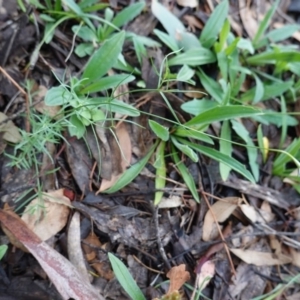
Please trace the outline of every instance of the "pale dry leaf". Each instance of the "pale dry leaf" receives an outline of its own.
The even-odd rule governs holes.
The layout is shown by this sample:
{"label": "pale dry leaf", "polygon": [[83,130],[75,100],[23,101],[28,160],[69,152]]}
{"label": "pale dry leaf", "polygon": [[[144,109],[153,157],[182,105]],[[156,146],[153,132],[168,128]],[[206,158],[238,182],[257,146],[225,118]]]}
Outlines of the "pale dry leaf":
{"label": "pale dry leaf", "polygon": [[66,225],[71,206],[70,199],[64,196],[62,188],[58,190],[42,194],[42,199],[38,198],[34,199],[26,208],[23,214],[22,219],[28,226],[41,240],[45,241],[47,240],[56,234]]}
{"label": "pale dry leaf", "polygon": [[240,208],[245,216],[253,223],[255,223],[257,221],[258,217],[257,215],[258,215],[254,207],[247,204],[244,204],[240,205]]}
{"label": "pale dry leaf", "polygon": [[182,199],[182,197],[176,195],[172,195],[169,197],[163,197],[158,206],[160,208],[174,208],[179,207],[183,204]]}
{"label": "pale dry leaf", "polygon": [[183,18],[188,24],[188,28],[193,32],[197,31],[196,30],[196,28],[201,29],[203,28],[203,25],[195,16],[191,15],[184,15]]}
{"label": "pale dry leaf", "polygon": [[212,232],[216,232],[216,228],[215,219],[219,222],[224,222],[233,212],[236,208],[242,201],[242,199],[238,197],[229,197],[222,199],[222,201],[218,201],[211,206],[211,210],[208,211],[205,216],[204,220],[203,229],[203,233],[202,238],[204,241],[208,241],[212,239]]}
{"label": "pale dry leaf", "polygon": [[249,6],[250,1],[243,0],[239,0],[239,2],[240,16],[245,29],[248,35],[251,39],[253,39],[258,29],[258,25],[259,27],[257,20],[254,19],[252,15],[252,12]]}
{"label": "pale dry leaf", "polygon": [[263,202],[260,209],[261,214],[266,223],[268,223],[274,220],[275,216],[275,215],[272,211],[270,204],[266,201],[263,201]]}
{"label": "pale dry leaf", "polygon": [[188,271],[186,271],[186,266],[183,264],[181,264],[181,265],[173,267],[170,270],[167,274],[166,276],[170,279],[170,284],[167,295],[169,295],[176,291],[178,291],[182,286],[182,285],[190,279],[190,275]]}
{"label": "pale dry leaf", "polygon": [[44,242],[34,233],[27,227],[26,223],[17,216],[13,216],[2,210],[0,210],[0,220],[7,229],[11,231],[20,242],[26,247],[39,263],[61,295],[63,299],[86,299],[105,300],[94,288],[77,270],[68,260]]}
{"label": "pale dry leaf", "polygon": [[194,8],[198,6],[198,0],[176,0],[178,5],[185,7],[189,7]]}
{"label": "pale dry leaf", "polygon": [[295,249],[291,247],[290,248],[290,253],[292,260],[292,262],[291,263],[296,266],[299,267],[300,267],[300,252]]}
{"label": "pale dry leaf", "polygon": [[[4,132],[3,133],[2,139],[9,142],[13,143],[17,143],[21,141],[22,139],[21,135],[18,128],[14,125],[14,124],[11,120],[0,125],[0,132]],[[4,113],[0,112],[0,123],[4,121],[8,118]]]}
{"label": "pale dry leaf", "polygon": [[276,254],[269,252],[264,252],[252,250],[248,250],[238,249],[229,248],[232,253],[248,264],[252,264],[258,266],[267,266],[280,265],[287,264],[292,262],[292,258],[283,254],[276,255]]}
{"label": "pale dry leaf", "polygon": [[68,257],[70,261],[76,268],[81,275],[88,281],[90,281],[89,277],[85,263],[81,246],[80,229],[80,214],[77,212],[75,212],[70,223],[68,230],[68,235],[67,239],[68,247]]}
{"label": "pale dry leaf", "polygon": [[213,261],[209,260],[202,265],[201,270],[199,274],[197,274],[197,285],[199,290],[202,291],[208,284],[213,277],[215,273],[215,264]]}

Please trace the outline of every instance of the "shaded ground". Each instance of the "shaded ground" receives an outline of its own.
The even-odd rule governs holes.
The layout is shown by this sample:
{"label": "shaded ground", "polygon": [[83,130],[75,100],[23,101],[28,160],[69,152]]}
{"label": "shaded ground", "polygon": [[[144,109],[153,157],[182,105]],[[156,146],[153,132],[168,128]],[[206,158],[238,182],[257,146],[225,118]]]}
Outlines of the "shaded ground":
{"label": "shaded ground", "polygon": [[[156,207],[152,204],[155,194],[155,161],[153,157],[135,179],[120,191],[109,194],[102,193],[106,188],[112,186],[118,176],[131,165],[141,160],[146,155],[156,139],[148,124],[149,115],[143,114],[124,123],[120,116],[112,131],[110,120],[95,134],[90,127],[82,140],[72,137],[65,131],[59,143],[46,143],[47,150],[52,160],[44,153],[36,153],[39,167],[38,174],[34,167],[27,169],[9,166],[12,158],[2,152],[0,159],[1,171],[1,188],[0,193],[2,206],[11,207],[19,214],[38,191],[49,192],[47,206],[50,217],[41,223],[42,230],[53,249],[69,259],[103,297],[107,299],[129,299],[115,278],[106,253],[112,252],[125,263],[136,282],[148,299],[160,298],[167,293],[169,286],[166,275],[172,267],[184,264],[190,275],[186,280],[190,287],[181,288],[182,299],[191,299],[196,282],[208,261],[213,267],[207,271],[213,278],[202,292],[205,299],[252,299],[278,288],[278,295],[274,294],[271,299],[300,299],[299,283],[280,291],[293,278],[299,273],[300,262],[299,249],[299,215],[300,195],[287,183],[271,175],[273,153],[264,164],[260,156],[260,178],[257,184],[249,183],[232,172],[227,181],[222,181],[219,172],[219,164],[200,154],[198,163],[182,157],[196,184],[201,198],[200,204],[196,203],[183,181],[175,164],[167,157],[167,181],[162,203]],[[72,25],[77,24],[74,20],[63,24],[56,30],[53,40],[41,48],[32,64],[34,49],[41,40],[44,24],[37,9],[23,14],[14,1],[3,1],[0,5],[0,110],[19,128],[32,130],[33,126],[28,118],[28,110],[41,111],[38,106],[43,102],[46,91],[58,83],[52,71],[68,82],[70,75],[81,74],[88,59],[78,57],[72,52],[73,38]],[[10,245],[1,263],[0,274],[0,299],[63,299],[49,280],[49,270],[32,256],[31,248],[25,244],[31,254],[16,243],[24,239],[30,242],[35,239],[24,228],[23,236],[19,219],[3,214],[0,218],[4,224],[20,228],[18,232],[8,233],[5,226],[1,234],[1,243]],[[159,93],[141,91],[124,96],[123,102],[132,103],[142,111],[152,114],[152,119],[161,122],[159,118],[172,119],[170,111]],[[211,1],[200,1],[199,7],[193,10],[185,7],[184,3],[171,3],[169,7],[190,29],[198,33],[209,17]],[[143,58],[140,78],[148,89],[155,89],[159,80],[155,68],[159,69],[168,50],[163,47],[159,49],[149,49],[148,58]],[[153,37],[153,28],[162,28],[149,9],[123,28],[140,35]],[[277,23],[298,22],[300,14],[297,0],[289,4],[283,2],[275,17]],[[242,23],[239,13],[239,2],[230,1],[232,25],[237,34],[251,35],[251,27]],[[167,94],[167,100],[182,120],[189,120],[191,116],[181,109],[181,105],[189,96],[185,94],[176,92]],[[275,125],[263,126],[264,133],[274,148],[279,144],[280,131]],[[131,66],[140,66],[131,43],[125,42],[122,53]],[[245,149],[236,146],[233,154],[241,162],[247,166],[247,154]],[[51,203],[52,190],[60,190],[59,198],[63,201],[72,201],[63,206]],[[0,140],[0,149],[14,157],[13,145]],[[300,128],[296,126],[290,130],[286,145],[298,136]],[[111,1],[110,6],[117,12],[129,3]],[[256,125],[249,119],[245,125],[251,134],[256,134]],[[138,88],[138,80],[121,87],[125,91]],[[29,79],[32,98],[22,92],[22,88],[28,90]],[[33,208],[35,214],[41,213],[38,201]],[[279,107],[276,101],[271,100],[265,105]],[[36,226],[37,220],[26,221],[32,228]],[[219,71],[207,68],[208,73],[212,76]],[[184,276],[184,271],[175,269],[178,276]],[[216,135],[216,128],[210,128],[208,133]],[[255,3],[250,9],[260,9],[259,3]],[[35,16],[36,24],[29,17],[32,12]],[[296,112],[299,106],[297,101],[293,108]],[[176,89],[183,89],[178,82]],[[168,127],[168,120],[161,124]],[[67,269],[67,263],[59,261]],[[294,38],[290,43],[298,43]],[[71,283],[60,282],[64,286]],[[74,208],[69,211],[68,204]],[[214,225],[217,218],[219,226]],[[79,233],[81,239],[76,243]],[[30,188],[30,192],[23,195]]]}

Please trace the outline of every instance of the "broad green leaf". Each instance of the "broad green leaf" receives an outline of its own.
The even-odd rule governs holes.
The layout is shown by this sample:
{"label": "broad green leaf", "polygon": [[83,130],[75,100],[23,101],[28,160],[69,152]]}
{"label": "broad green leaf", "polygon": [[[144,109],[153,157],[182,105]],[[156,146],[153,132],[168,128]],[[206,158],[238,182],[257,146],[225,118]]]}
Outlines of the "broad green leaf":
{"label": "broad green leaf", "polygon": [[45,104],[49,106],[54,106],[68,104],[68,103],[73,97],[72,93],[64,87],[62,86],[57,86],[59,87],[54,87],[48,90],[45,97]]}
{"label": "broad green leaf", "polygon": [[249,162],[250,167],[255,180],[257,182],[259,178],[259,167],[257,162],[258,152],[252,140],[249,135],[249,133],[246,129],[243,124],[235,120],[231,120],[232,127],[238,136],[244,140],[247,146],[247,150]]}
{"label": "broad green leaf", "polygon": [[111,253],[108,253],[108,257],[112,266],[112,268],[117,279],[120,284],[129,296],[131,299],[138,300],[146,300],[146,299],[136,282],[127,268],[120,259],[119,259]]}
{"label": "broad green leaf", "polygon": [[201,68],[198,73],[197,71],[197,74],[201,82],[201,83],[209,95],[215,100],[219,103],[222,103],[223,96],[223,92],[219,84],[214,80],[210,77],[205,74]]}
{"label": "broad green leaf", "polygon": [[242,175],[250,181],[254,183],[255,181],[251,173],[247,170],[245,166],[233,158],[222,153],[210,147],[205,146],[192,143],[185,140],[184,142],[189,146],[195,150],[213,159],[226,165]]}
{"label": "broad green leaf", "polygon": [[129,116],[136,117],[140,115],[140,111],[136,108],[129,104],[123,102],[116,99],[112,99],[109,103],[104,106],[101,107],[105,108],[108,111],[125,115]]}
{"label": "broad green leaf", "polygon": [[3,258],[8,248],[8,246],[4,244],[0,246],[0,260]]}
{"label": "broad green leaf", "polygon": [[75,34],[79,37],[85,41],[92,42],[97,41],[97,39],[96,32],[92,30],[92,29],[87,26],[74,25],[73,27],[72,25],[72,30],[74,34]]}
{"label": "broad green leaf", "polygon": [[246,50],[251,54],[254,54],[255,51],[252,44],[250,40],[242,38],[240,38],[239,43],[238,41],[237,46],[239,49]]}
{"label": "broad green leaf", "polygon": [[215,107],[218,105],[216,102],[206,99],[200,99],[202,100],[197,99],[193,99],[193,100],[186,102],[181,105],[181,109],[186,112],[192,115],[197,115],[203,113],[203,112]]}
{"label": "broad green leaf", "polygon": [[178,142],[175,136],[171,136],[172,144],[173,142],[174,146],[187,156],[194,162],[198,162],[199,158],[198,156],[189,146],[185,145],[182,144]]}
{"label": "broad green leaf", "polygon": [[238,105],[228,105],[226,106],[218,106],[202,113],[191,119],[191,120],[184,124],[186,126],[198,125],[207,124],[218,121],[221,121],[234,118],[250,117],[256,115],[261,114],[261,110],[257,109],[253,107]]}
{"label": "broad green leaf", "polygon": [[213,52],[205,48],[200,48],[198,49],[194,48],[182,53],[177,55],[173,57],[168,60],[168,65],[170,66],[179,65],[183,65],[185,64],[191,66],[198,66],[207,64],[212,63],[216,61],[216,57]]}
{"label": "broad green leaf", "polygon": [[182,161],[183,160],[180,160],[176,150],[174,146],[172,144],[171,154],[172,158],[176,165],[185,183],[192,194],[192,195],[196,201],[197,202],[199,203],[200,201],[199,195],[193,178],[189,171]]}
{"label": "broad green leaf", "polygon": [[172,39],[176,41],[179,48],[183,47],[185,51],[194,47],[198,48],[201,46],[198,40],[194,34],[187,32],[185,27],[180,20],[169,11],[166,7],[161,4],[156,0],[151,1],[151,9],[153,14],[160,22],[171,37]]}
{"label": "broad green leaf", "polygon": [[95,48],[94,47],[92,43],[82,43],[77,46],[76,46],[75,50],[75,54],[79,57],[84,57],[88,55],[91,55],[93,52]]}
{"label": "broad green leaf", "polygon": [[180,127],[181,128],[176,129],[172,135],[179,137],[190,138],[199,140],[205,142],[209,144],[214,145],[212,138],[211,138],[205,133],[195,129],[193,130],[191,130]]}
{"label": "broad green leaf", "polygon": [[184,66],[181,68],[177,74],[177,78],[175,78],[179,81],[186,82],[190,80],[194,76],[195,72],[194,70],[190,68],[186,65],[182,65]]}
{"label": "broad green leaf", "polygon": [[278,6],[279,0],[276,0],[275,3],[272,4],[272,6],[266,14],[262,21],[260,23],[258,30],[253,39],[253,44],[256,49],[257,49],[257,45],[260,40],[263,36],[268,27],[275,12]]}
{"label": "broad green leaf", "polygon": [[[272,98],[280,96],[287,91],[293,86],[294,82],[292,81],[287,81],[285,82],[276,82],[269,85],[264,85],[263,88],[264,93],[260,100],[262,101],[272,99]],[[255,97],[256,97],[257,89],[256,87],[255,87],[242,94],[241,99],[242,102],[250,102],[254,101]]]}
{"label": "broad green leaf", "polygon": [[85,133],[86,129],[86,128],[83,124],[75,114],[73,114],[70,118],[70,124],[68,124],[68,128],[69,130],[70,136],[75,136],[79,139],[83,137]]}
{"label": "broad green leaf", "polygon": [[48,44],[52,41],[55,31],[54,29],[53,31],[53,26],[56,24],[52,22],[48,22],[47,24],[46,22],[44,33],[44,41],[47,45]]}
{"label": "broad green leaf", "polygon": [[105,191],[103,192],[108,194],[116,192],[124,187],[135,179],[146,165],[153,153],[158,143],[156,142],[151,148],[147,154],[146,156],[126,170],[112,187]]}
{"label": "broad green leaf", "polygon": [[83,79],[87,79],[85,82],[86,85],[89,85],[102,77],[114,66],[118,59],[118,57],[121,52],[125,37],[125,33],[126,32],[122,31],[116,34],[110,39],[104,42],[104,43],[93,55],[87,64],[81,78]]}
{"label": "broad green leaf", "polygon": [[79,16],[83,15],[83,12],[78,4],[73,0],[62,0],[63,3],[68,7],[75,13]]}
{"label": "broad green leaf", "polygon": [[275,29],[266,34],[264,38],[259,41],[257,45],[257,48],[259,48],[263,47],[267,45],[271,42],[273,43],[277,43],[281,41],[285,40],[289,38],[296,32],[300,29],[300,25],[296,24],[291,24],[284,26],[281,28]]}
{"label": "broad green leaf", "polygon": [[277,52],[273,51],[271,52],[263,52],[263,53],[248,57],[246,60],[247,63],[253,65],[276,64],[274,63],[281,62],[300,62],[300,53],[299,51],[295,51]]}
{"label": "broad green leaf", "polygon": [[176,40],[171,36],[157,29],[154,29],[153,31],[156,36],[167,46],[174,52],[179,51],[180,49],[177,44]]}
{"label": "broad green leaf", "polygon": [[255,74],[253,72],[253,75],[255,79],[256,84],[254,97],[253,99],[253,103],[255,104],[262,100],[264,95],[264,87],[262,82],[259,77]]}
{"label": "broad green leaf", "polygon": [[169,132],[168,128],[167,128],[163,126],[157,122],[153,120],[148,120],[149,125],[150,127],[157,137],[164,141],[168,141],[169,137]]}
{"label": "broad green leaf", "polygon": [[115,89],[119,86],[123,84],[126,84],[134,80],[135,78],[134,76],[127,74],[118,74],[110,76],[104,77],[103,77],[95,81],[89,85],[86,85],[81,91],[80,89],[80,94],[92,93],[96,92],[105,91],[108,89]]}
{"label": "broad green leaf", "polygon": [[227,0],[223,0],[215,9],[208,20],[203,29],[200,36],[200,41],[203,46],[207,48],[210,48],[214,43],[228,15],[228,11],[229,7],[228,2]]}
{"label": "broad green leaf", "polygon": [[[220,139],[219,144],[220,142],[220,152],[230,157],[231,157],[232,153],[231,133],[231,129],[229,125],[229,121],[227,120],[225,121],[224,121],[221,128]],[[220,174],[223,181],[227,181],[230,171],[231,171],[231,167],[222,163],[221,162],[219,168],[220,170]]]}
{"label": "broad green leaf", "polygon": [[[166,182],[166,171],[167,173],[165,158],[165,150],[166,142],[162,141],[161,141],[156,150],[156,156],[154,166],[156,169],[155,185],[155,189],[157,190],[165,188]],[[159,191],[155,192],[154,204],[155,206],[159,204],[163,196],[164,192],[162,191]]]}

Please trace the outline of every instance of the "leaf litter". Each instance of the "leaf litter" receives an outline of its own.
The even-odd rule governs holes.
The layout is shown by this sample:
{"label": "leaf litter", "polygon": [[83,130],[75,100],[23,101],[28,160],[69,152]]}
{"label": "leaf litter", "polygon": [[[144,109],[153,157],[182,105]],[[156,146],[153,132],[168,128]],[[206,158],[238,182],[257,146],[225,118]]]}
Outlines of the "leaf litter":
{"label": "leaf litter", "polygon": [[[93,126],[89,126],[81,140],[63,131],[60,144],[49,143],[46,148],[50,155],[35,154],[39,173],[9,167],[2,152],[13,153],[9,144],[23,141],[18,128],[24,125],[23,113],[33,108],[38,113],[55,117],[60,111],[60,106],[46,106],[43,99],[48,87],[56,83],[51,73],[59,65],[69,82],[69,75],[79,71],[90,75],[96,71],[96,64],[84,69],[85,60],[71,53],[70,63],[64,61],[73,41],[65,37],[70,27],[57,27],[53,40],[43,47],[36,65],[27,74],[32,81],[40,82],[38,92],[33,97],[34,105],[13,100],[18,90],[1,72],[0,105],[2,111],[0,117],[1,159],[1,201],[16,209],[16,213],[0,210],[0,219],[3,231],[17,251],[11,245],[1,264],[4,274],[11,274],[0,285],[6,296],[12,296],[11,287],[16,277],[11,273],[12,259],[25,265],[25,271],[41,278],[42,270],[46,273],[42,281],[47,283],[49,278],[60,294],[53,297],[46,293],[45,299],[128,299],[128,295],[117,282],[108,253],[114,253],[127,267],[138,286],[149,299],[166,299],[171,296],[180,299],[194,299],[198,292],[210,299],[254,299],[288,282],[287,275],[296,275],[300,266],[298,218],[299,196],[289,188],[298,173],[290,172],[279,189],[266,169],[262,180],[254,184],[231,175],[226,181],[219,180],[219,172],[213,171],[213,163],[201,154],[194,162],[183,155],[177,158],[186,164],[188,170],[197,169],[190,178],[195,181],[201,193],[201,204],[196,204],[179,174],[178,165],[171,162],[167,153],[162,186],[155,185],[156,161],[151,148],[156,137],[150,127],[147,114],[129,118],[126,113],[112,113],[105,122],[99,121]],[[194,50],[211,43],[204,34],[197,38],[207,22],[207,17],[219,8],[211,1],[202,2],[178,0],[177,4],[167,5],[152,1],[151,13],[146,8],[135,20],[123,26],[131,33],[132,44],[128,41],[124,44],[123,58],[112,57],[110,68],[116,68],[115,64],[123,62],[123,69],[130,64],[137,68],[130,71],[137,77],[140,66],[143,82],[134,82],[119,85],[113,93],[120,103],[131,104],[148,114],[152,114],[151,120],[168,135],[172,125],[168,101],[182,123],[190,121],[190,116],[181,106],[189,96],[200,99],[205,88],[177,83],[175,91],[163,94],[159,91],[140,91],[130,94],[131,90],[141,84],[150,89],[157,89],[162,80],[160,72],[178,72],[179,68],[161,69],[167,49],[149,48],[137,58],[131,49],[143,49],[142,38],[153,38],[153,28],[161,30],[163,26],[169,34],[169,45],[194,55]],[[0,17],[0,54],[3,66],[20,83],[24,84],[22,56],[26,58],[35,41],[29,38],[31,30],[37,34],[25,14],[19,13],[19,18],[13,19],[11,14],[17,12],[15,0],[11,7],[5,2]],[[236,7],[230,2],[228,20],[239,36],[255,37],[263,15],[269,9],[268,5],[258,12],[254,4],[240,0]],[[293,283],[293,289],[279,290],[284,299],[297,299],[299,284]],[[30,185],[43,194],[34,200],[21,192]],[[279,29],[285,24],[285,19],[277,15],[272,28]],[[28,262],[32,259],[31,254],[41,266],[39,271],[33,270]],[[164,196],[156,209],[152,204],[157,192]],[[290,27],[290,36],[299,41],[299,29]],[[245,152],[237,147],[235,153],[245,165]],[[11,40],[7,30],[12,30],[11,22],[18,26],[15,35]],[[125,3],[110,2],[111,8],[118,8]],[[214,122],[212,136],[219,131],[218,124]],[[269,35],[270,41],[278,39],[276,32]],[[114,190],[120,179],[127,183]],[[260,161],[256,161],[261,169],[268,167]],[[212,78],[218,76],[209,70],[205,70]],[[113,78],[115,71],[108,70],[107,74]],[[277,145],[276,139],[270,136],[269,141]],[[276,127],[274,136],[280,136],[280,131]],[[133,180],[124,179],[129,173]],[[13,65],[15,61],[21,61],[21,65]],[[204,204],[204,197],[208,197],[208,204]],[[192,11],[186,7],[200,8]],[[7,81],[12,87],[7,90]],[[142,160],[148,154],[149,160]],[[187,59],[183,54],[179,59]],[[271,104],[266,102],[265,109]],[[187,61],[192,66],[194,61]],[[170,284],[164,283],[169,278]],[[114,192],[105,193],[109,189]]]}

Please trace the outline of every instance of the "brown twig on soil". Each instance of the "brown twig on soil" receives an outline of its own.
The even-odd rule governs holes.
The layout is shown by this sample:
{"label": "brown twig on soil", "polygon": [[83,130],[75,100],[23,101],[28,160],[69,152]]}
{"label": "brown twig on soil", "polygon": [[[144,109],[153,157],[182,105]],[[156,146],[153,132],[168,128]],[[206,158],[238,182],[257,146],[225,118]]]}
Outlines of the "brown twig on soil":
{"label": "brown twig on soil", "polygon": [[160,274],[164,274],[164,272],[157,270],[151,268],[146,265],[134,255],[132,255],[135,260],[144,267],[150,271],[156,273]]}

